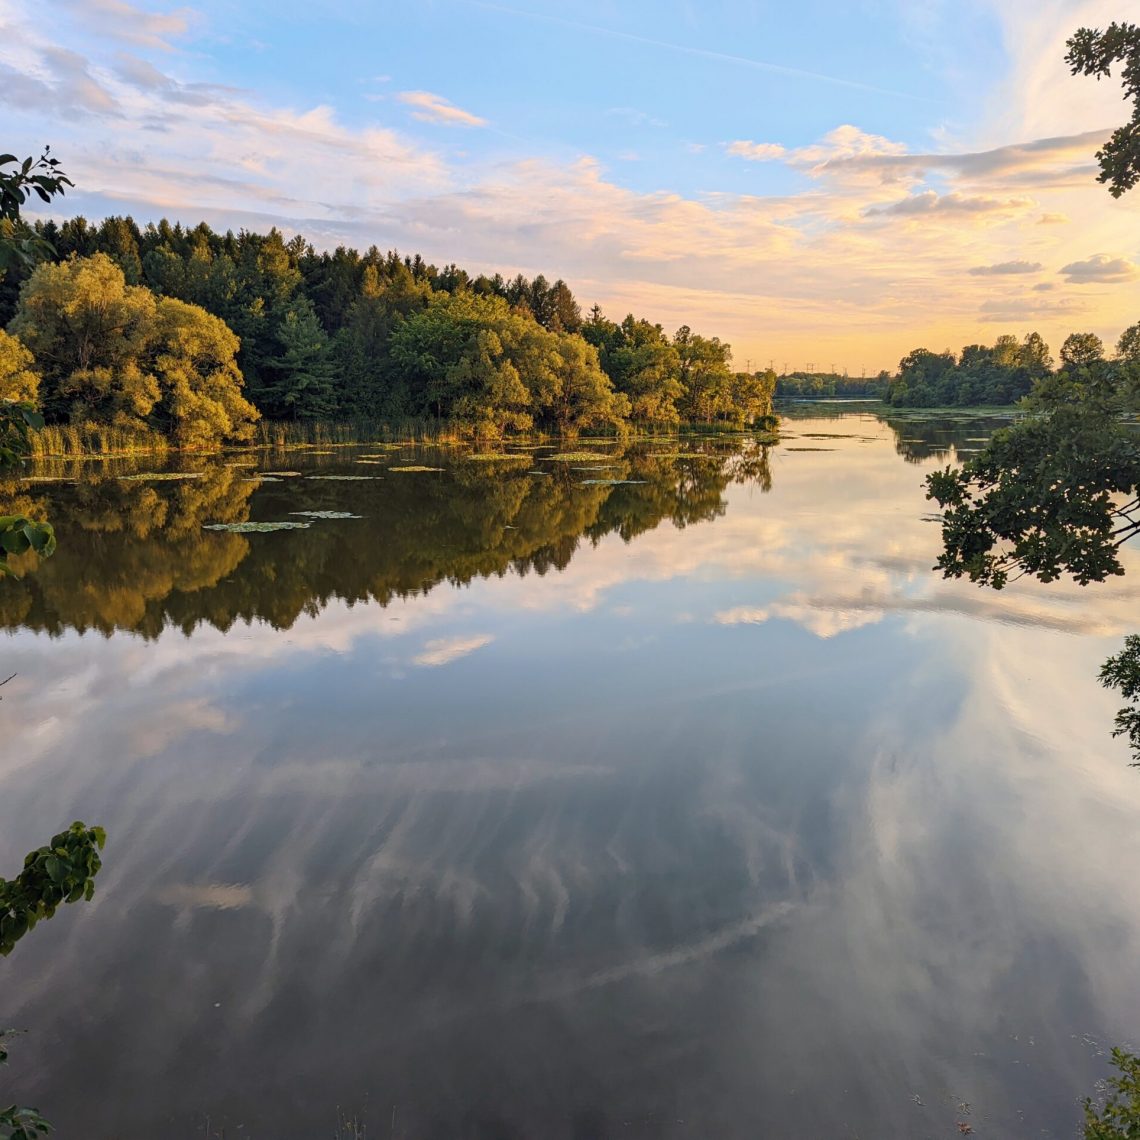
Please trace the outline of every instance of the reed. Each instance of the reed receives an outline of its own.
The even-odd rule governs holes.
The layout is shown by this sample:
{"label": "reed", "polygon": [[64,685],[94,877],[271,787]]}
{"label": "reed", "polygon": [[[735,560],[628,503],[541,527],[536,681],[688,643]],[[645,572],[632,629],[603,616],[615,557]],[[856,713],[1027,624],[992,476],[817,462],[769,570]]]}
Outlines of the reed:
{"label": "reed", "polygon": [[87,456],[155,455],[167,453],[171,448],[169,440],[159,433],[130,431],[114,426],[91,423],[49,425],[30,434],[31,456],[36,459],[53,458],[78,458]]}

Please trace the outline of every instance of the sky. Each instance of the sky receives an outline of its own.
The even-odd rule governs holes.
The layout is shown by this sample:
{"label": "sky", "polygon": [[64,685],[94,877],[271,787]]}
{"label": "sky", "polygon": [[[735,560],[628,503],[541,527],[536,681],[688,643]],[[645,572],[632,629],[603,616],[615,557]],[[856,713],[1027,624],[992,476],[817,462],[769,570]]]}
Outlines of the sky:
{"label": "sky", "polygon": [[682,324],[731,342],[737,365],[878,372],[918,345],[939,350],[1040,330],[1056,352],[1068,332],[1093,330],[1109,344],[1140,316],[1140,192],[1114,201],[1096,179],[1095,150],[1130,113],[1118,81],[1071,77],[1062,57],[1073,30],[1129,16],[1118,0],[803,0],[799,3],[693,0],[382,0],[205,0],[189,5],[123,0],[0,0],[0,89],[5,151],[29,155],[48,142],[75,183],[53,216],[131,214],[140,224],[158,219],[303,234],[318,248],[377,245],[482,272],[563,277],[586,309],[596,301],[615,320],[632,311],[672,330]]}

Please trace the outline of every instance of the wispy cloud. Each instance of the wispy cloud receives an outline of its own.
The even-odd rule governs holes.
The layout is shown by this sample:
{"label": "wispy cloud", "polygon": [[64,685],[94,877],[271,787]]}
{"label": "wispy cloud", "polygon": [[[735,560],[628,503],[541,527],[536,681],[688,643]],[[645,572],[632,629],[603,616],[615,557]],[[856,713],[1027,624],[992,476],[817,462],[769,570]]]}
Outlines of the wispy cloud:
{"label": "wispy cloud", "polygon": [[1039,271],[1043,268],[1041,262],[1032,262],[1025,260],[1012,260],[988,265],[970,267],[968,273],[973,276],[1003,276],[1029,274]]}
{"label": "wispy cloud", "polygon": [[494,641],[493,635],[476,635],[472,636],[435,639],[427,642],[422,651],[411,659],[414,665],[422,667],[436,667],[443,666],[477,651]]}
{"label": "wispy cloud", "polygon": [[941,195],[931,188],[884,206],[871,206],[866,211],[868,216],[887,216],[921,218],[936,215],[986,214],[1029,211],[1035,208],[1036,203],[1033,199],[1025,197],[998,198],[979,195],[970,195],[956,191]]}
{"label": "wispy cloud", "polygon": [[864,81],[796,68],[726,52],[663,40],[541,12],[534,12],[486,0],[466,0],[471,6],[527,19],[554,24],[586,33],[662,49],[668,51],[735,65],[789,77],[865,91],[897,98],[927,102],[931,101],[927,96],[884,88]]}
{"label": "wispy cloud", "polygon": [[769,161],[783,158],[788,153],[783,145],[776,143],[762,143],[746,140],[736,140],[725,145],[726,152],[731,155],[744,158],[750,161]]}
{"label": "wispy cloud", "polygon": [[154,49],[166,51],[174,50],[172,41],[186,36],[199,16],[192,8],[184,7],[167,12],[155,12],[146,10],[121,0],[57,0],[64,6],[76,12],[97,28],[100,34]]}
{"label": "wispy cloud", "polygon": [[457,126],[474,127],[486,126],[486,120],[456,106],[442,96],[424,91],[406,91],[398,94],[399,101],[414,108],[412,115],[415,119],[426,122]]}

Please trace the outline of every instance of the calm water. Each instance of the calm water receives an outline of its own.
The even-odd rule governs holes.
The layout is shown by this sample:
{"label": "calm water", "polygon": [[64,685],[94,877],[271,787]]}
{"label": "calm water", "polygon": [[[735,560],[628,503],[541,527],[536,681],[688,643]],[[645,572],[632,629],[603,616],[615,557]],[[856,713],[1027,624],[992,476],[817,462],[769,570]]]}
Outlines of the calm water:
{"label": "calm water", "polygon": [[[994,595],[930,573],[939,540],[921,474],[986,436],[985,424],[887,424],[856,416],[791,421],[785,443],[769,452],[664,440],[607,461],[468,462],[459,451],[348,449],[263,455],[260,470],[301,472],[258,483],[249,468],[219,466],[187,481],[120,480],[139,466],[44,467],[18,494],[57,523],[60,553],[22,580],[0,583],[0,672],[17,672],[0,702],[0,871],[75,817],[104,824],[110,836],[95,903],[68,908],[0,963],[0,1021],[22,1027],[0,1094],[41,1106],[65,1140],[332,1136],[339,1116],[363,1120],[369,1138],[949,1137],[967,1120],[980,1137],[1073,1137],[1081,1098],[1105,1073],[1106,1046],[1139,1039],[1140,776],[1109,732],[1115,701],[1094,683],[1098,664],[1136,624],[1140,569],[1102,588],[1025,587]],[[203,531],[205,522],[305,520],[297,511],[352,512],[299,531],[245,534]]]}

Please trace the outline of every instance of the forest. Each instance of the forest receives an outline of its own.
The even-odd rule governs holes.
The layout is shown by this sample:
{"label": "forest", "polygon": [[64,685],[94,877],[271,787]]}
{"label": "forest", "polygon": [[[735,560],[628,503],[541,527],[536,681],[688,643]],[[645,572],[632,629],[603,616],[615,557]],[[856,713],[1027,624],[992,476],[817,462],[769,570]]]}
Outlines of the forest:
{"label": "forest", "polygon": [[773,427],[774,372],[733,372],[730,345],[682,326],[670,337],[660,325],[630,315],[618,324],[595,306],[585,316],[565,281],[470,275],[453,264],[440,269],[418,257],[343,248],[321,253],[299,236],[287,241],[279,231],[217,234],[204,224],[190,229],[164,221],[141,229],[129,218],[112,217],[95,226],[82,219],[37,223],[34,236],[51,257],[11,267],[0,289],[0,397],[38,402],[49,425],[68,425],[88,441],[96,428],[112,429],[124,438],[166,440],[183,449],[202,449],[251,439],[256,420],[429,421],[479,440],[532,429],[570,437],[585,429],[622,433],[632,424],[673,426],[683,422],[765,429]]}

